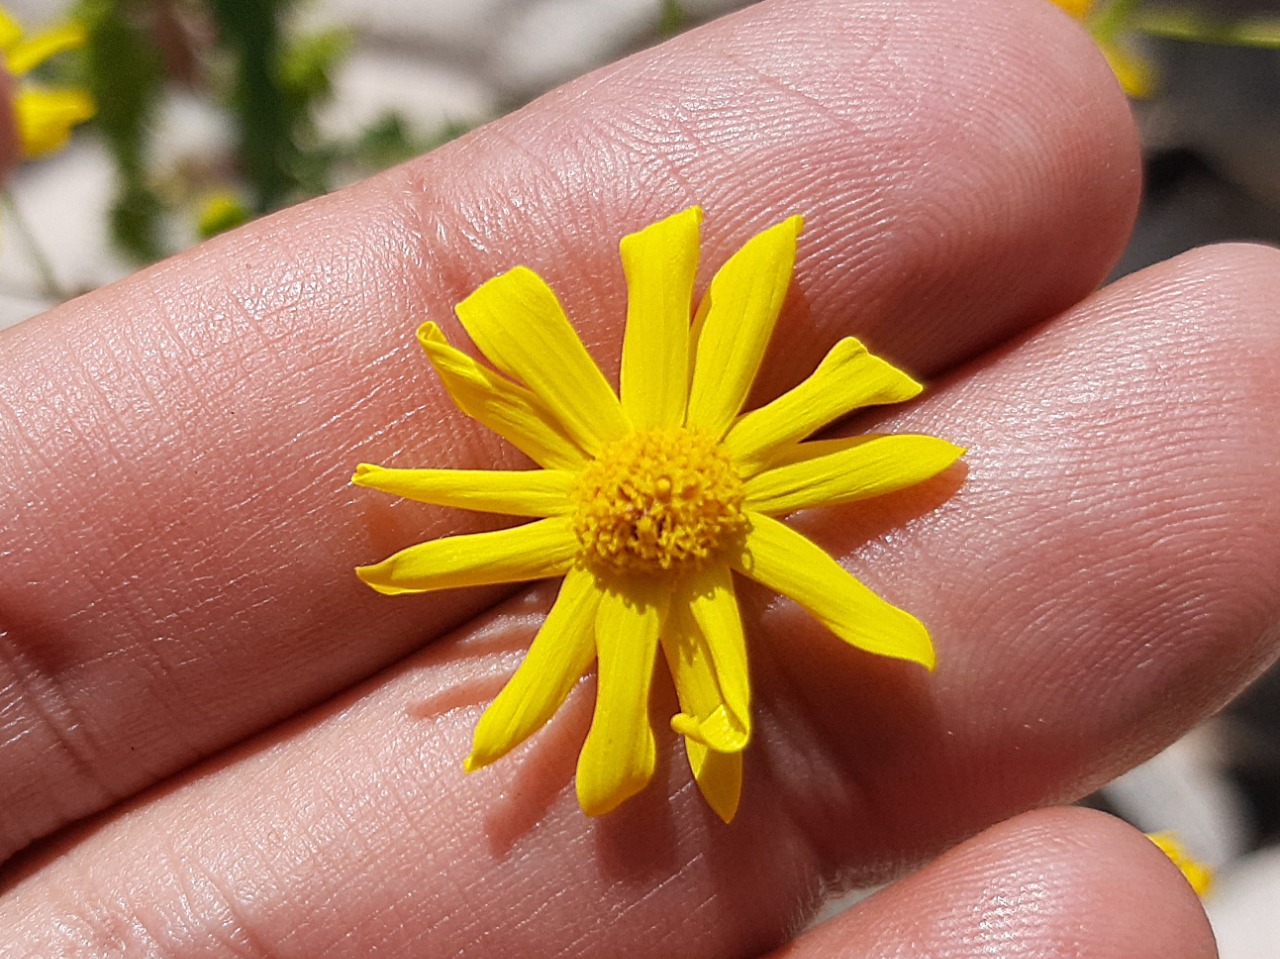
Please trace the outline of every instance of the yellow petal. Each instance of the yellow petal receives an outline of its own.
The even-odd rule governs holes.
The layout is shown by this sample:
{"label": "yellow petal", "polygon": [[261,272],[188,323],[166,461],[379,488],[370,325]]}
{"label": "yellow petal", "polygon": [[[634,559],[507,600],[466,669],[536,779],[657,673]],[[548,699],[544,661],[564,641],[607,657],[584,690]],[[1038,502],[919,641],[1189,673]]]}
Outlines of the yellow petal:
{"label": "yellow petal", "polygon": [[578,542],[571,529],[567,517],[551,517],[508,529],[436,539],[404,549],[378,564],[356,568],[356,574],[378,592],[390,595],[425,592],[458,587],[536,580],[560,575],[570,568],[577,553]]}
{"label": "yellow petal", "polygon": [[[823,443],[811,457],[763,471],[747,480],[745,506],[766,514],[782,514],[819,505],[832,505],[881,495],[920,483],[940,473],[957,460],[966,450],[944,440],[924,435],[897,434],[850,438],[842,449],[832,451],[829,444]],[[807,444],[799,444],[797,451],[803,451]]]}
{"label": "yellow petal", "polygon": [[662,648],[676,689],[682,712],[671,719],[671,726],[676,732],[723,752],[738,752],[747,745],[750,735],[749,715],[744,711],[742,720],[727,708],[717,675],[717,667],[711,648],[682,597],[678,597],[673,603],[662,637]]}
{"label": "yellow petal", "polygon": [[710,563],[695,573],[690,579],[688,607],[694,621],[705,640],[725,704],[746,731],[750,731],[750,688],[745,640],[738,604],[729,567],[722,563]]}
{"label": "yellow petal", "polygon": [[1157,84],[1155,69],[1146,60],[1115,43],[1099,43],[1100,48],[1122,88],[1127,95],[1135,99],[1144,99],[1154,95]]}
{"label": "yellow petal", "polygon": [[501,436],[543,467],[577,469],[584,463],[584,453],[562,429],[539,399],[530,390],[511,382],[489,370],[449,344],[436,324],[428,321],[418,329],[418,339],[454,402],[463,411]]}
{"label": "yellow petal", "polygon": [[86,92],[76,89],[45,89],[28,85],[18,91],[14,99],[14,108],[24,157],[37,158],[57,151],[66,145],[74,126],[91,118],[95,111],[94,101]]}
{"label": "yellow petal", "polygon": [[4,8],[0,6],[0,50],[6,54],[6,62],[8,52],[20,41],[23,31],[16,19]]}
{"label": "yellow petal", "polygon": [[600,594],[592,574],[582,569],[573,569],[568,573],[552,608],[517,670],[482,716],[475,730],[473,748],[464,765],[465,771],[472,772],[500,758],[543,726],[563,703],[574,686],[590,665],[595,655],[594,622]]}
{"label": "yellow petal", "polygon": [[576,783],[579,802],[587,816],[606,814],[645,787],[653,775],[656,751],[648,711],[655,656],[669,601],[666,581],[657,578],[651,582],[632,580],[625,582],[626,590],[606,589],[601,597],[595,627],[598,662],[598,678],[595,715],[578,762]]}
{"label": "yellow petal", "polygon": [[7,64],[10,71],[17,75],[25,74],[53,56],[66,51],[83,47],[87,40],[87,32],[82,24],[70,22],[42,32],[26,40],[19,40],[5,47]]}
{"label": "yellow petal", "polygon": [[630,421],[638,428],[673,427],[683,424],[688,389],[689,343],[693,288],[698,262],[701,209],[695,206],[623,238],[619,247],[628,287],[628,308],[621,363],[620,384],[621,403]]}
{"label": "yellow petal", "polygon": [[1081,21],[1085,20],[1089,15],[1096,4],[1097,0],[1051,0],[1057,5],[1074,18]]}
{"label": "yellow petal", "polygon": [[936,656],[926,628],[915,617],[877,597],[813,542],[778,521],[758,513],[751,513],[744,551],[733,563],[736,569],[774,591],[791,597],[845,642],[871,653],[913,661],[932,670]]}
{"label": "yellow petal", "polygon": [[563,428],[588,454],[596,455],[603,446],[631,431],[619,401],[564,314],[553,292],[535,272],[523,267],[517,267],[486,282],[455,308],[460,321],[483,354],[502,372],[528,385]]}
{"label": "yellow petal", "polygon": [[860,407],[901,402],[917,396],[924,388],[909,376],[870,352],[857,340],[850,337],[841,340],[832,348],[817,369],[802,383],[765,406],[744,415],[731,427],[723,442],[725,451],[745,475],[750,475],[765,464],[769,450],[804,439],[815,431]]}
{"label": "yellow petal", "polygon": [[688,739],[693,740],[719,752],[741,752],[750,742],[750,730],[742,725],[734,714],[722,703],[707,714],[700,717],[696,714],[686,710],[673,716],[670,723],[672,730]]}
{"label": "yellow petal", "polygon": [[568,497],[577,474],[563,470],[503,471],[432,469],[395,469],[360,463],[352,479],[353,484],[379,490],[419,502],[477,511],[536,517],[560,515],[573,509]]}
{"label": "yellow petal", "polygon": [[724,264],[714,277],[702,306],[690,393],[687,424],[710,433],[719,440],[743,407],[771,336],[788,287],[794,265],[796,241],[804,220],[796,215],[753,237]]}
{"label": "yellow petal", "polygon": [[708,804],[726,824],[732,821],[738,809],[742,783],[743,756],[741,752],[723,753],[708,749],[704,744],[692,739],[685,739],[686,750],[698,787]]}

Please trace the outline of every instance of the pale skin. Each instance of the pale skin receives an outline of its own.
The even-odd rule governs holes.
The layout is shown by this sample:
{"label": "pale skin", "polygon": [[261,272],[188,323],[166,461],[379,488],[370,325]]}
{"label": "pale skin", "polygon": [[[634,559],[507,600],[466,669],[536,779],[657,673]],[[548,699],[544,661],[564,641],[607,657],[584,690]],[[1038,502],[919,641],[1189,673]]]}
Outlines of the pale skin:
{"label": "pale skin", "polygon": [[[0,335],[0,855],[0,956],[296,956],[963,957],[1212,957],[1215,948],[1198,901],[1163,854],[1132,829],[1093,812],[1038,808],[1072,800],[1150,755],[1226,702],[1274,657],[1280,600],[1280,512],[1275,497],[1280,255],[1250,246],[1198,250],[1094,293],[1124,244],[1138,199],[1140,158],[1125,100],[1088,39],[1046,2],[774,0],[582,80],[440,151],[350,189],[262,221]],[[386,599],[358,583],[351,568],[432,536],[478,529],[481,519],[348,486],[356,462],[409,466],[518,467],[520,456],[453,409],[414,342],[413,328],[430,317],[463,343],[450,307],[488,277],[522,261],[548,279],[605,369],[615,369],[626,305],[617,238],[694,202],[706,208],[702,281],[751,233],[796,211],[807,215],[795,285],[758,390],[762,400],[801,379],[840,335],[855,334],[932,385],[910,408],[848,424],[933,434],[969,447],[965,466],[909,493],[792,518],[874,589],[929,624],[939,652],[936,673],[849,650],[791,604],[743,587],[757,712],[740,813],[727,827],[700,800],[667,719],[676,709],[665,673],[654,683],[659,772],[647,791],[601,820],[582,816],[571,781],[594,690],[585,679],[553,723],[511,756],[470,776],[461,770],[476,719],[518,661],[553,593],[547,585]],[[827,881],[872,881],[932,859],[920,872],[818,930],[792,938]]]}

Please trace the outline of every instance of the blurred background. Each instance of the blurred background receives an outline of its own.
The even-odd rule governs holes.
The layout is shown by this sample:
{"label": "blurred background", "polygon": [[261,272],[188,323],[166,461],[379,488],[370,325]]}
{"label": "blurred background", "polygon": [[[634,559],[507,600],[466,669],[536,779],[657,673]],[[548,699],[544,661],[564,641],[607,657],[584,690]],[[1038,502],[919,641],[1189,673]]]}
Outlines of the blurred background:
{"label": "blurred background", "polygon": [[0,214],[0,328],[62,299],[92,289],[241,221],[344,185],[405,160],[523,104],[561,82],[746,3],[737,0],[14,0],[4,5],[30,40],[71,20],[84,26],[84,45],[49,57],[26,79],[55,88],[85,90],[96,100],[96,117],[77,128],[68,146],[24,163],[8,183],[11,201]]}
{"label": "blurred background", "polygon": [[[738,0],[13,0],[4,5],[24,35],[0,36],[5,61],[29,89],[60,91],[60,99],[30,99],[33,142],[0,196],[0,329],[251,218],[352,182],[441,144],[570,78],[748,3]],[[1054,0],[1092,32],[1131,95],[1146,148],[1146,196],[1137,229],[1115,275],[1128,273],[1203,243],[1237,239],[1280,243],[1280,1],[1206,0],[1166,3],[1131,0]],[[1175,830],[1191,853],[1215,868],[1218,880],[1205,898],[1225,959],[1274,959],[1280,951],[1280,724],[1280,672],[1271,673],[1234,707],[1087,801],[1122,816],[1146,831]]]}

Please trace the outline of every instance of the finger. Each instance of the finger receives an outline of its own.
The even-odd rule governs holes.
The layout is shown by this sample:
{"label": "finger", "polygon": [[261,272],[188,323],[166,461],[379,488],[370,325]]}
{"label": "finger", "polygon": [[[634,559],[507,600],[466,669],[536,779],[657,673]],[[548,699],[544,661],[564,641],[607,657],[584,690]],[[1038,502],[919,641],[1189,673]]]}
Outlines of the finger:
{"label": "finger", "polygon": [[0,343],[0,509],[8,519],[0,584],[5,736],[0,737],[0,851],[11,850],[367,675],[495,600],[492,589],[394,601],[373,596],[350,571],[433,535],[475,529],[480,520],[347,487],[354,464],[480,466],[514,462],[512,453],[453,410],[411,339],[419,320],[439,318],[488,277],[522,261],[544,273],[608,369],[615,369],[625,303],[616,245],[623,232],[697,201],[708,210],[703,278],[757,227],[799,210],[810,217],[785,340],[765,378],[765,391],[801,379],[799,364],[845,332],[858,331],[915,368],[938,368],[1066,305],[1097,283],[1118,251],[1135,203],[1137,157],[1125,105],[1097,54],[1046,5],[915,0],[909,6],[827,1],[766,3],[580,82],[441,151],[360,186],[260,222],[8,332]]}
{"label": "finger", "polygon": [[[882,425],[952,436],[969,446],[969,475],[958,492],[949,486],[792,518],[881,593],[917,613],[935,631],[937,672],[852,651],[792,605],[760,596],[746,608],[755,720],[738,815],[728,827],[701,800],[668,719],[679,708],[662,672],[654,681],[657,772],[651,786],[605,818],[584,818],[574,797],[573,768],[591,715],[594,683],[580,684],[551,724],[506,758],[467,777],[461,770],[475,723],[535,633],[554,590],[523,595],[339,702],[82,837],[54,863],[38,863],[0,905],[0,917],[55,952],[59,930],[133,929],[143,917],[181,915],[181,935],[195,940],[233,924],[264,952],[384,949],[409,956],[428,938],[441,955],[495,954],[748,955],[777,945],[831,882],[873,882],[1023,808],[1074,798],[1145,757],[1218,706],[1273,657],[1280,602],[1280,508],[1270,494],[1280,443],[1275,434],[1280,336],[1268,310],[1280,292],[1276,251],[1242,247],[1201,251],[1124,281]],[[337,902],[344,912],[317,917],[316,904]]]}
{"label": "finger", "polygon": [[1058,809],[1029,814],[992,828],[909,877],[769,955],[774,959],[876,959],[880,957],[927,956],[937,959],[975,959],[997,955],[1004,959],[1067,959],[1083,955],[1096,959],[1217,959],[1213,936],[1200,904],[1184,878],[1147,838],[1116,820],[1086,810]]}

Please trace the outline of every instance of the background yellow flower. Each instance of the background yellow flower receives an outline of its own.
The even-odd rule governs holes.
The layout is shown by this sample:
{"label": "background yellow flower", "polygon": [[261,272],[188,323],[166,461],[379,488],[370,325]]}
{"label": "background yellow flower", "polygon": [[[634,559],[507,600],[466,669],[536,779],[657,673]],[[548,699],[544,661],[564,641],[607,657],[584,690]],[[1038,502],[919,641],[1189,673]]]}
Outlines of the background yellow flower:
{"label": "background yellow flower", "polygon": [[1204,896],[1213,885],[1214,878],[1212,869],[1192,856],[1186,849],[1175,833],[1167,831],[1148,834],[1148,838],[1161,849],[1182,873],[1198,896]]}
{"label": "background yellow flower", "polygon": [[[95,106],[87,91],[78,87],[50,88],[25,79],[19,86],[13,101],[14,114],[24,157],[35,158],[60,150],[68,142],[71,129],[94,116]],[[54,55],[83,46],[86,40],[84,28],[77,23],[69,22],[25,38],[21,27],[8,11],[0,6],[0,53],[5,68],[16,77],[22,78]]]}

